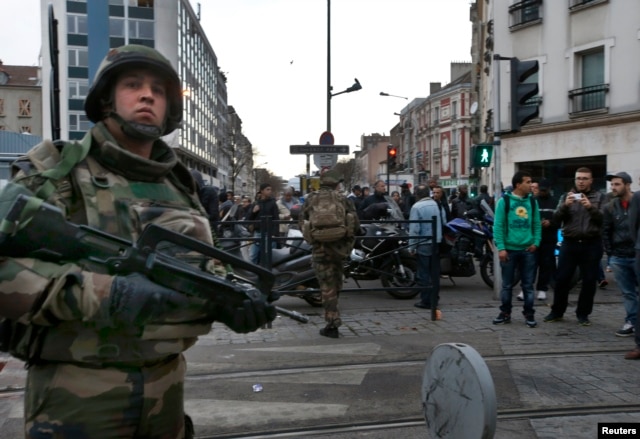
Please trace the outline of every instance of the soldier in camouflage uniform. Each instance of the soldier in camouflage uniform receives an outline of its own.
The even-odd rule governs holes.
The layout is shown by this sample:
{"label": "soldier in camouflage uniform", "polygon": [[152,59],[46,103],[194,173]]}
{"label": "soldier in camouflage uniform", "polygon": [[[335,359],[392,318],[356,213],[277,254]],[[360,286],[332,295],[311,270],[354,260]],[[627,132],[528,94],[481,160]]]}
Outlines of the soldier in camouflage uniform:
{"label": "soldier in camouflage uniform", "polygon": [[[183,389],[186,364],[182,352],[195,344],[198,335],[209,333],[212,321],[219,320],[237,332],[251,332],[276,317],[273,306],[246,300],[240,308],[222,309],[203,299],[183,295],[154,283],[142,274],[115,277],[92,267],[2,256],[0,260],[0,315],[23,327],[24,332],[11,334],[11,354],[26,360],[29,367],[25,397],[25,437],[30,438],[191,438],[193,434],[183,408]],[[183,115],[180,80],[168,60],[151,48],[131,45],[111,50],[100,65],[84,106],[89,119],[96,124],[82,141],[88,152],[61,178],[52,182],[41,173],[62,163],[60,146],[46,141],[35,147],[18,163],[12,188],[23,187],[61,209],[68,220],[100,229],[134,242],[147,224],[154,223],[211,244],[211,231],[206,215],[196,196],[195,184],[187,168],[179,162],[173,150],[159,138],[177,128]],[[81,144],[66,144],[62,152],[74,151]],[[0,201],[6,202],[10,195],[6,187],[0,195]],[[3,341],[7,336],[7,325],[3,324]]]}
{"label": "soldier in camouflage uniform", "polygon": [[[340,194],[340,200],[343,204],[346,212],[352,214],[354,219],[353,228],[349,236],[334,242],[312,242],[312,262],[320,287],[323,306],[325,313],[326,327],[320,330],[320,335],[332,338],[339,338],[338,328],[341,324],[340,313],[338,307],[339,294],[343,284],[343,266],[344,260],[350,253],[353,248],[355,240],[354,236],[359,232],[360,226],[356,210],[352,201]],[[323,173],[320,178],[320,191],[337,191],[342,180],[337,171],[330,170]],[[302,230],[305,219],[309,221],[311,207],[314,203],[314,198],[319,192],[313,192],[305,200],[300,218]]]}

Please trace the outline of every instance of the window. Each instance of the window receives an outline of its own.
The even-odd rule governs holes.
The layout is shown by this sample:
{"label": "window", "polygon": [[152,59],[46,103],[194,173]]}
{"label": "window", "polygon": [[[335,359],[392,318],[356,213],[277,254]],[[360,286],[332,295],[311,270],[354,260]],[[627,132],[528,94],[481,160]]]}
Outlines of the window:
{"label": "window", "polygon": [[124,28],[125,24],[125,20],[123,18],[111,17],[109,19],[109,37],[118,37],[122,38],[125,36],[125,32]]}
{"label": "window", "polygon": [[601,3],[607,2],[609,0],[570,0],[570,5],[569,9],[571,10],[576,9],[581,9],[584,7],[586,7]]}
{"label": "window", "polygon": [[4,115],[5,114],[4,111],[4,99],[0,99],[0,116]]}
{"label": "window", "polygon": [[129,19],[129,37],[135,39],[154,39],[154,34],[153,21],[145,20],[137,20]]}
{"label": "window", "polygon": [[457,119],[458,115],[457,108],[457,101],[453,101],[452,104],[452,114],[451,118],[453,119]]}
{"label": "window", "polygon": [[21,117],[31,117],[31,109],[30,100],[26,99],[20,99],[19,102],[19,107],[18,116]]}
{"label": "window", "polygon": [[579,80],[580,88],[569,91],[569,96],[572,100],[572,113],[604,109],[606,106],[606,94],[609,90],[609,86],[605,80],[605,52],[603,47],[599,47],[594,49],[577,54],[578,56],[577,60],[579,64]]}
{"label": "window", "polygon": [[31,126],[26,125],[28,126],[21,126],[20,132],[23,133],[32,133]]}
{"label": "window", "polygon": [[68,99],[83,99],[87,96],[89,88],[87,80],[70,80],[68,83]]}
{"label": "window", "polygon": [[87,35],[87,15],[80,15],[68,14],[67,17],[68,34],[78,34]]}
{"label": "window", "polygon": [[69,48],[67,52],[68,54],[68,65],[72,67],[88,67],[88,47],[77,47],[75,48]]}
{"label": "window", "polygon": [[537,22],[542,19],[541,12],[541,8],[542,0],[525,0],[518,2],[509,7],[510,21],[510,26],[511,28],[526,24]]}
{"label": "window", "polygon": [[92,125],[85,114],[80,112],[76,113],[70,112],[69,115],[69,131],[88,131]]}

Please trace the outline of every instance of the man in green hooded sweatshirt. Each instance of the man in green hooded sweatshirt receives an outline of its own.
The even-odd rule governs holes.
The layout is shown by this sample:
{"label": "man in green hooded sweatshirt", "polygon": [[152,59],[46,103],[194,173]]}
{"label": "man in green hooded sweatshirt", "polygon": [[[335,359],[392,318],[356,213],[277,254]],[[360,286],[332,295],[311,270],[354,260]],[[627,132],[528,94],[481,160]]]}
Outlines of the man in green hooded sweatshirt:
{"label": "man in green hooded sweatshirt", "polygon": [[494,237],[500,260],[502,279],[500,314],[493,320],[493,324],[505,324],[511,322],[512,296],[514,274],[517,269],[521,272],[521,284],[524,295],[523,313],[526,325],[531,328],[538,326],[534,316],[534,290],[533,286],[536,270],[536,251],[541,241],[541,225],[537,202],[531,193],[531,175],[524,171],[517,171],[512,178],[512,192],[505,194],[496,204],[494,227]]}

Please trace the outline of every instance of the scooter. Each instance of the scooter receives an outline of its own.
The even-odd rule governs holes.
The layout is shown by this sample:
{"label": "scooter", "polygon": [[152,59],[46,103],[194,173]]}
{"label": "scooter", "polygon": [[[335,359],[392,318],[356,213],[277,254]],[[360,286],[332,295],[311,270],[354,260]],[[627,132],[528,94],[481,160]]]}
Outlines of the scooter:
{"label": "scooter", "polygon": [[[284,294],[301,298],[314,307],[318,307],[322,305],[318,282],[311,261],[311,246],[302,239],[302,233],[294,228],[289,228],[286,244],[283,248],[271,249],[271,269],[275,277],[275,281],[271,300],[276,300]],[[242,257],[242,247],[252,243],[232,238],[223,238],[218,241],[224,250],[238,257]],[[252,282],[257,282],[252,273],[234,269],[234,276],[245,278]]]}

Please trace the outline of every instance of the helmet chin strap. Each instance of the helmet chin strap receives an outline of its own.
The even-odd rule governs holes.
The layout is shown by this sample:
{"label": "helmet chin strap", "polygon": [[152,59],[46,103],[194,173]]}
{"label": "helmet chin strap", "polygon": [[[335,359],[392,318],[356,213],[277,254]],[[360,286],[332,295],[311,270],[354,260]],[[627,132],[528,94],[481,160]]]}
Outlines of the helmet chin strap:
{"label": "helmet chin strap", "polygon": [[163,131],[164,131],[163,127],[160,127],[152,125],[138,123],[124,120],[120,115],[113,111],[111,111],[108,116],[115,120],[120,126],[122,130],[127,136],[140,140],[156,140],[161,137]]}

